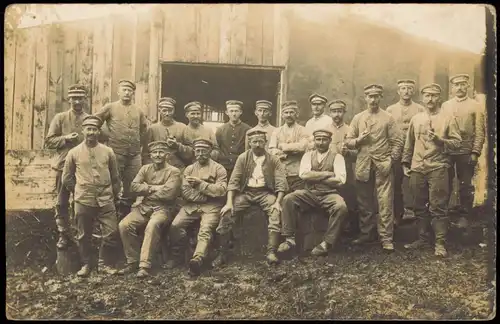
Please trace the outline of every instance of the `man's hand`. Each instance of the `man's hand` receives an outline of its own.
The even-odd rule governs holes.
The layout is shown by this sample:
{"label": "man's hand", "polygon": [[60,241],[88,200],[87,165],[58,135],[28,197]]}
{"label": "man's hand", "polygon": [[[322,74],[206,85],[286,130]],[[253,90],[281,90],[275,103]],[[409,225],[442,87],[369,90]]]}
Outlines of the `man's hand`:
{"label": "man's hand", "polygon": [[69,141],[76,140],[78,137],[79,136],[78,133],[74,132],[73,133],[65,135],[64,138]]}
{"label": "man's hand", "polygon": [[348,153],[349,152],[347,147],[345,143],[344,143],[341,148],[341,155],[346,156]]}
{"label": "man's hand", "polygon": [[158,187],[153,185],[150,185],[148,189],[148,194],[152,194],[156,192],[157,190],[158,192]]}
{"label": "man's hand", "polygon": [[441,143],[443,142],[442,138],[437,135],[433,130],[429,130],[428,133],[429,139],[437,143]]}
{"label": "man's hand", "polygon": [[271,212],[274,212],[275,210],[279,213],[281,213],[282,209],[280,204],[277,202],[276,202],[272,205],[271,206]]}
{"label": "man's hand", "polygon": [[370,133],[370,132],[367,128],[366,130],[362,132],[356,140],[357,145],[358,144],[361,143],[367,138]]}
{"label": "man's hand", "polygon": [[469,164],[475,166],[476,166],[478,162],[478,155],[476,153],[472,153],[470,157]]}
{"label": "man's hand", "polygon": [[171,148],[177,149],[179,147],[179,143],[177,141],[175,137],[168,137],[166,141],[168,146]]}
{"label": "man's hand", "polygon": [[202,181],[202,180],[196,177],[188,176],[186,176],[186,179],[191,186],[193,187],[200,184]]}
{"label": "man's hand", "polygon": [[410,177],[411,170],[409,166],[407,164],[403,164],[403,172],[405,176]]}
{"label": "man's hand", "polygon": [[233,205],[231,204],[227,204],[223,206],[220,212],[220,215],[223,216],[228,212],[230,212],[232,216],[233,212]]}

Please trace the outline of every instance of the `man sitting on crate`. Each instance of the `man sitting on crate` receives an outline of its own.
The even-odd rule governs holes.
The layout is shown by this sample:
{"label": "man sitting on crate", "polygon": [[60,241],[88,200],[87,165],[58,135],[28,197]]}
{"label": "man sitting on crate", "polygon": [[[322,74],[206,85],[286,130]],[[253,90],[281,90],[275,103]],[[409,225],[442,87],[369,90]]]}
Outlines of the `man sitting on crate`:
{"label": "man sitting on crate", "polygon": [[[166,163],[166,159],[169,149],[167,142],[157,141],[148,144],[152,163],[142,166],[131,185],[131,192],[144,197],[142,201],[132,208],[131,212],[119,223],[119,230],[122,241],[127,262],[127,266],[118,273],[127,274],[138,270],[137,277],[147,277],[161,239],[163,228],[171,223],[175,215],[175,201],[179,194],[181,183],[181,174],[179,169]],[[137,231],[145,226],[145,230],[142,248]]]}
{"label": "man sitting on crate", "polygon": [[194,276],[199,275],[202,265],[207,255],[209,245],[220,220],[220,210],[224,204],[227,186],[227,173],[224,167],[210,158],[211,152],[214,144],[208,139],[196,139],[193,144],[196,162],[185,169],[182,186],[182,195],[186,203],[175,218],[169,230],[169,236],[173,254],[167,263],[167,268],[172,268],[179,264],[181,260],[181,248],[185,246],[185,240],[187,236],[187,228],[196,222],[200,221],[200,227],[198,233],[198,238],[193,257],[189,263],[189,274]]}
{"label": "man sitting on crate", "polygon": [[284,168],[278,157],[269,154],[266,150],[266,132],[261,130],[256,130],[247,133],[251,149],[239,155],[236,161],[228,186],[227,202],[221,211],[221,219],[217,229],[217,239],[219,247],[219,252],[213,263],[214,268],[226,262],[230,235],[233,226],[238,215],[247,210],[252,205],[257,205],[264,211],[268,218],[268,243],[267,260],[269,264],[274,264],[279,261],[276,255],[276,250],[279,243],[281,227],[280,223],[281,203],[284,193],[289,191]]}
{"label": "man sitting on crate", "polygon": [[305,182],[305,189],[294,191],[283,198],[282,231],[285,240],[279,247],[278,252],[282,253],[296,246],[295,237],[297,219],[313,208],[320,208],[327,212],[329,218],[328,225],[323,241],[311,251],[311,255],[316,256],[326,255],[333,247],[341,232],[343,223],[348,214],[347,206],[343,198],[338,193],[339,188],[346,183],[346,166],[343,156],[330,147],[332,136],[332,131],[325,129],[319,129],[313,132],[315,149],[304,154],[300,164],[299,175]]}

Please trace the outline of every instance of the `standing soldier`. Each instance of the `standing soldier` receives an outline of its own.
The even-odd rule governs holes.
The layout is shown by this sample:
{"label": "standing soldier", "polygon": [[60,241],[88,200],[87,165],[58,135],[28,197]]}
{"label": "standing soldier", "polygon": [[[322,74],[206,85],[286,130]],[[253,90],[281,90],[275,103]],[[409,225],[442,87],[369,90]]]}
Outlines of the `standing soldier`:
{"label": "standing soldier", "polygon": [[454,152],[450,152],[452,166],[456,168],[456,172],[459,182],[460,216],[459,227],[464,228],[468,228],[468,218],[471,217],[475,190],[472,180],[477,163],[485,141],[485,123],[484,112],[478,102],[468,97],[467,93],[469,86],[469,76],[466,74],[460,74],[452,77],[450,80],[455,97],[443,103],[442,108],[443,112],[450,114],[456,119],[462,140],[461,147]]}
{"label": "standing soldier", "polygon": [[230,177],[236,160],[239,155],[245,151],[245,145],[246,133],[251,127],[247,124],[241,121],[243,103],[240,101],[234,100],[226,101],[226,113],[229,118],[228,122],[217,128],[215,136],[220,148],[220,153],[219,162],[226,170],[229,177]]}
{"label": "standing soldier", "polygon": [[[138,205],[133,207],[131,212],[119,222],[119,230],[127,262],[127,266],[118,273],[127,274],[138,270],[137,277],[141,278],[149,276],[153,258],[161,239],[163,229],[170,224],[175,216],[175,201],[180,191],[181,181],[181,174],[179,169],[166,163],[166,159],[169,149],[167,142],[161,141],[148,143],[152,163],[142,166],[131,185],[131,192],[144,197]],[[137,234],[139,229],[145,228],[142,246]]]}
{"label": "standing soldier", "polygon": [[334,246],[341,232],[343,223],[348,214],[348,210],[343,198],[338,194],[338,189],[346,183],[346,167],[344,158],[331,147],[332,133],[329,129],[318,129],[313,132],[315,143],[315,150],[306,152],[300,163],[300,176],[305,182],[305,189],[297,190],[286,195],[283,201],[283,212],[282,217],[283,227],[282,231],[285,241],[280,244],[278,252],[283,253],[296,246],[295,237],[297,219],[307,211],[314,208],[320,208],[328,213],[329,219],[328,226],[323,241],[310,252],[314,256],[326,255]]}
{"label": "standing soldier", "polygon": [[301,189],[304,187],[304,182],[299,176],[299,168],[301,159],[308,146],[309,136],[304,126],[299,125],[296,121],[298,117],[298,112],[299,108],[296,101],[287,101],[282,104],[281,116],[286,123],[282,126],[278,127],[271,137],[269,145],[269,153],[275,155],[281,160],[284,166],[290,191]]}
{"label": "standing soldier", "polygon": [[145,142],[142,149],[143,151],[142,161],[143,165],[151,163],[151,157],[149,153],[149,148],[148,144],[155,141],[164,141],[169,143],[169,151],[167,157],[167,162],[171,165],[182,171],[184,170],[185,166],[183,159],[183,154],[187,153],[187,148],[180,142],[183,132],[186,127],[184,123],[177,122],[174,117],[176,101],[172,98],[164,97],[159,99],[158,105],[160,116],[160,121],[150,126],[147,131],[145,138]]}
{"label": "standing soldier", "polygon": [[102,122],[97,116],[88,116],[82,121],[84,141],[69,151],[64,166],[63,177],[63,183],[69,190],[74,192],[76,225],[77,225],[79,253],[83,267],[77,272],[78,276],[86,277],[91,273],[90,258],[91,240],[93,232],[93,225],[95,218],[99,222],[102,237],[99,252],[98,271],[109,274],[116,274],[116,270],[104,264],[104,257],[106,250],[116,246],[118,239],[118,225],[114,201],[116,200],[121,188],[117,161],[112,149],[98,142],[99,133]]}
{"label": "standing soldier", "polygon": [[51,123],[45,141],[45,147],[49,149],[56,149],[58,154],[52,166],[56,172],[56,180],[57,200],[55,210],[55,217],[59,238],[57,244],[58,249],[63,249],[67,247],[69,240],[69,202],[70,192],[66,187],[62,185],[62,175],[65,160],[69,150],[79,144],[83,141],[82,128],[82,120],[89,115],[83,109],[86,97],[86,91],[81,85],[71,85],[68,90],[68,100],[71,108],[67,111],[56,114]]}
{"label": "standing soldier", "polygon": [[210,154],[212,149],[212,144],[209,140],[203,139],[196,139],[194,143],[195,156],[197,161],[185,169],[182,187],[182,196],[186,202],[174,220],[170,228],[169,236],[172,246],[173,257],[167,263],[167,268],[173,268],[179,263],[181,255],[181,247],[185,246],[185,239],[187,236],[187,228],[194,223],[200,221],[200,226],[197,243],[193,257],[189,263],[189,273],[194,276],[199,275],[202,266],[207,254],[210,242],[212,241],[213,233],[219,224],[220,216],[220,210],[224,204],[227,186],[227,173],[224,167],[210,158]]}
{"label": "standing soldier", "polygon": [[202,104],[196,100],[185,105],[184,110],[189,122],[186,128],[184,129],[182,137],[182,142],[186,149],[186,152],[182,154],[186,165],[189,165],[195,162],[195,157],[192,145],[194,141],[199,138],[205,138],[209,140],[213,143],[213,149],[211,153],[211,158],[217,162],[219,158],[219,147],[214,132],[209,128],[202,124]]}
{"label": "standing soldier", "polygon": [[[269,120],[272,115],[272,102],[265,100],[256,101],[255,114],[258,120],[258,124],[254,127],[247,131],[247,134],[254,130],[261,130],[267,132],[267,144],[266,148],[270,147],[269,146],[269,141],[276,127],[270,124]],[[245,151],[250,148],[248,140],[248,135],[245,141]]]}
{"label": "standing soldier", "polygon": [[[351,128],[346,139],[347,148],[359,150],[357,156],[355,173],[356,181],[358,206],[360,210],[359,224],[361,236],[352,243],[359,244],[375,240],[374,231],[377,227],[383,249],[390,252],[394,251],[393,238],[393,225],[394,220],[392,199],[393,195],[393,175],[391,171],[392,162],[400,160],[402,148],[402,141],[399,130],[392,115],[381,109],[379,104],[383,94],[383,86],[376,84],[372,84],[364,87],[365,98],[369,109],[355,115],[351,123]],[[378,203],[379,220],[374,219],[377,211],[374,205],[374,193],[375,189]]]}
{"label": "standing soldier", "polygon": [[227,203],[221,210],[221,219],[216,231],[219,248],[219,253],[213,263],[214,267],[219,266],[227,261],[227,253],[229,246],[230,233],[237,217],[252,205],[257,205],[265,212],[268,218],[268,249],[266,258],[269,264],[274,264],[279,261],[276,255],[276,250],[279,244],[281,224],[280,225],[281,202],[288,189],[284,168],[278,158],[268,153],[265,148],[266,142],[266,131],[256,130],[248,133],[251,149],[241,154],[238,158],[228,184]]}
{"label": "standing soldier", "polygon": [[357,153],[357,149],[348,149],[345,142],[347,135],[350,130],[350,126],[344,122],[344,116],[346,111],[347,105],[343,100],[338,99],[330,102],[328,106],[330,110],[330,114],[333,120],[333,127],[330,128],[332,132],[332,141],[331,145],[335,153],[340,153],[344,158],[346,166],[346,170],[347,176],[345,185],[341,186],[338,191],[346,203],[349,211],[348,227],[351,229],[356,226],[352,222],[357,219],[356,214],[357,208],[354,170]]}
{"label": "standing soldier", "polygon": [[[398,80],[397,82],[400,101],[388,107],[386,111],[392,115],[400,129],[403,142],[404,143],[411,118],[418,113],[424,111],[424,107],[416,103],[412,100],[415,90],[415,81],[408,79]],[[413,219],[415,216],[412,209],[412,200],[411,189],[409,186],[409,178],[404,176],[403,169],[399,162],[394,161],[393,165],[394,179],[394,211],[396,224],[402,219]]]}
{"label": "standing soldier", "polygon": [[428,228],[430,222],[434,230],[435,238],[435,256],[447,257],[445,245],[448,226],[448,205],[451,189],[449,178],[451,176],[448,170],[451,166],[449,153],[460,147],[461,138],[456,121],[439,107],[441,88],[438,84],[428,84],[421,89],[424,103],[426,107],[426,112],[420,112],[412,118],[406,138],[402,162],[405,174],[411,178],[411,182],[414,192],[414,208],[418,223],[418,239],[410,244],[406,244],[405,248],[414,250],[428,244]]}
{"label": "standing soldier", "polygon": [[130,192],[130,184],[138,172],[141,167],[141,144],[144,143],[144,137],[146,133],[148,124],[147,120],[144,114],[132,101],[135,89],[135,85],[132,81],[124,80],[119,80],[118,94],[119,100],[107,104],[98,112],[94,114],[107,124],[107,130],[108,146],[112,148],[115,154],[119,166],[120,178],[123,184],[123,191],[120,199],[123,209],[120,213],[120,218],[126,215],[130,212],[130,207],[135,199]]}
{"label": "standing soldier", "polygon": [[[325,113],[325,109],[328,99],[324,96],[314,93],[309,98],[311,106],[313,117],[307,121],[305,126],[311,135],[313,131],[320,128],[330,128],[333,122],[332,117]],[[314,146],[314,142],[315,141],[311,140],[312,147]]]}

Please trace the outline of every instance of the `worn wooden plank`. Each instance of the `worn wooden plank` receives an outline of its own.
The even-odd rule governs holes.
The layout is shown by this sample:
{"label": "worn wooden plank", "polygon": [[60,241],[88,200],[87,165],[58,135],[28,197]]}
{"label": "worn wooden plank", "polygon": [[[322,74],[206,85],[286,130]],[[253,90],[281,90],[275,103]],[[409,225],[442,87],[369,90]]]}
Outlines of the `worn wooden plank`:
{"label": "worn wooden plank", "polygon": [[92,79],[92,105],[91,109],[93,113],[101,109],[103,106],[111,101],[112,64],[113,28],[113,23],[109,20],[96,23],[94,30],[93,70]]}
{"label": "worn wooden plank", "polygon": [[161,59],[164,61],[175,61],[176,57],[176,33],[177,29],[176,22],[177,10],[182,9],[179,4],[171,4],[163,6],[163,14],[164,25],[162,38],[163,37],[161,53]]}
{"label": "worn wooden plank", "polygon": [[288,55],[287,51],[288,47],[288,39],[287,24],[286,17],[284,17],[284,11],[279,5],[275,4],[273,12],[274,16],[274,28],[273,61],[273,65],[278,66],[282,66],[286,64],[287,59]]}
{"label": "worn wooden plank", "polygon": [[231,21],[230,21],[234,4],[224,4],[220,9],[220,34],[219,41],[220,39],[219,50],[219,63],[226,64],[230,63],[231,53]]}
{"label": "worn wooden plank", "polygon": [[47,118],[48,83],[49,47],[49,26],[42,26],[37,28],[36,37],[36,62],[34,95],[33,114],[33,138],[32,149],[37,150],[43,149]]}
{"label": "worn wooden plank", "polygon": [[262,65],[263,37],[263,6],[260,4],[248,4],[248,14],[246,30],[246,44],[245,63],[249,65]]}
{"label": "worn wooden plank", "polygon": [[47,131],[51,121],[54,117],[56,113],[63,111],[62,103],[63,95],[63,81],[62,83],[64,50],[63,34],[61,25],[53,25],[50,27],[49,48],[49,82],[48,105],[47,114],[46,131]]}
{"label": "worn wooden plank", "polygon": [[87,91],[87,107],[85,108],[87,112],[91,112],[90,108],[92,101],[92,87],[93,43],[93,28],[87,25],[81,27],[78,31],[78,37],[76,59],[76,83],[83,85]]}
{"label": "worn wooden plank", "polygon": [[62,103],[63,101],[63,110],[67,110],[70,108],[68,100],[66,93],[69,86],[75,83],[76,79],[76,63],[77,41],[77,26],[73,23],[69,24],[63,24],[64,40],[64,60],[62,84],[63,89],[64,93]]}
{"label": "worn wooden plank", "polygon": [[34,33],[35,29],[31,28],[17,31],[17,47],[16,51],[17,57],[17,62],[15,70],[15,79],[13,110],[14,123],[13,132],[13,143],[12,148],[17,149],[31,149],[32,141],[32,112],[35,67],[36,44]]}
{"label": "worn wooden plank", "polygon": [[148,15],[141,15],[138,17],[137,30],[136,52],[135,73],[135,82],[146,82],[146,84],[148,80],[149,68],[149,61],[150,39],[150,20]]}
{"label": "worn wooden plank", "polygon": [[51,162],[56,153],[55,150],[8,150],[5,155],[5,168],[6,206],[6,210],[31,210],[52,208],[55,202],[56,195],[55,188],[55,173],[51,168]]}
{"label": "worn wooden plank", "polygon": [[198,21],[197,25],[198,33],[198,62],[211,63],[217,63],[219,54],[220,20],[220,11],[221,5],[213,4],[206,4],[200,6],[198,13]]}
{"label": "worn wooden plank", "polygon": [[160,12],[156,12],[153,16],[151,22],[150,45],[149,70],[148,87],[148,104],[147,109],[149,117],[156,116],[157,114],[156,104],[159,97],[159,76],[160,64],[159,66],[160,51],[162,48],[162,42],[163,14]]}
{"label": "worn wooden plank", "polygon": [[230,59],[232,64],[245,64],[246,52],[246,40],[247,24],[248,8],[248,4],[239,3],[234,5],[232,12],[230,38],[231,36],[231,55]]}
{"label": "worn wooden plank", "polygon": [[136,88],[134,98],[134,102],[147,116],[149,113],[147,109],[149,107],[148,88],[148,83],[143,81],[140,81],[136,83]]}
{"label": "worn wooden plank", "polygon": [[118,81],[122,79],[132,79],[132,43],[134,31],[130,17],[116,17],[113,21],[113,31],[112,70],[111,97],[112,101],[118,100],[117,90],[118,88]]}
{"label": "worn wooden plank", "polygon": [[436,64],[435,59],[435,53],[431,51],[430,51],[426,53],[426,54],[422,59],[419,72],[419,82],[420,86],[430,83],[433,83],[435,79]]}
{"label": "worn wooden plank", "polygon": [[267,4],[268,5],[262,5],[264,8],[262,15],[262,65],[273,66],[274,36],[274,12],[275,6]]}
{"label": "worn wooden plank", "polygon": [[4,47],[4,129],[5,143],[4,149],[6,150],[12,148],[13,130],[13,115],[14,93],[14,81],[16,62],[16,38],[14,33],[5,36]]}

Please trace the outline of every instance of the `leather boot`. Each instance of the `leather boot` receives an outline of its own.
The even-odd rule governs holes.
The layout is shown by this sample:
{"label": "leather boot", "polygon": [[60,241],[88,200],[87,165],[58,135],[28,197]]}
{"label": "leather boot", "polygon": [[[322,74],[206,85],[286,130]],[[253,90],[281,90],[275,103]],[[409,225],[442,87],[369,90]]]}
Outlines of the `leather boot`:
{"label": "leather boot", "polygon": [[173,269],[179,266],[183,263],[183,258],[182,260],[183,255],[182,250],[180,246],[172,246],[170,255],[168,259],[164,265],[163,268],[168,269]]}
{"label": "leather boot", "polygon": [[90,275],[91,271],[91,269],[89,265],[88,264],[84,264],[81,269],[77,272],[77,276],[82,277],[88,277]]}
{"label": "leather boot", "polygon": [[447,233],[448,231],[448,217],[442,217],[440,218],[434,218],[431,223],[434,230],[435,236],[435,255],[439,257],[446,257],[448,254],[445,247]]}
{"label": "leather boot", "polygon": [[279,260],[276,254],[277,249],[279,245],[280,239],[280,233],[278,232],[274,232],[270,231],[269,233],[268,231],[268,242],[267,253],[266,257],[268,264],[275,264],[279,263]]}
{"label": "leather boot", "polygon": [[227,234],[216,234],[215,244],[217,248],[217,255],[215,259],[214,259],[212,263],[212,267],[216,268],[221,266],[226,263],[227,263],[227,256],[229,248],[230,240],[230,233],[225,233]]}
{"label": "leather boot", "polygon": [[418,236],[417,240],[409,244],[405,244],[404,247],[407,249],[419,249],[428,245],[429,243],[429,222],[426,218],[419,217],[417,221],[417,226]]}

